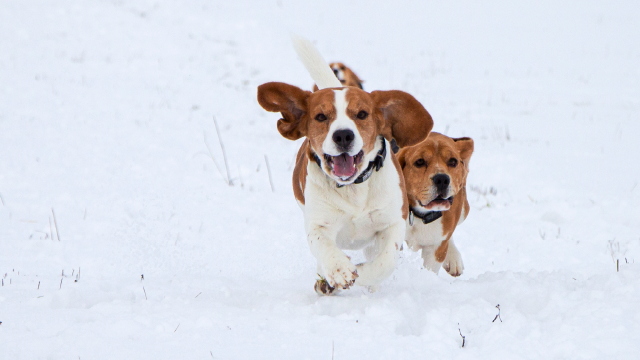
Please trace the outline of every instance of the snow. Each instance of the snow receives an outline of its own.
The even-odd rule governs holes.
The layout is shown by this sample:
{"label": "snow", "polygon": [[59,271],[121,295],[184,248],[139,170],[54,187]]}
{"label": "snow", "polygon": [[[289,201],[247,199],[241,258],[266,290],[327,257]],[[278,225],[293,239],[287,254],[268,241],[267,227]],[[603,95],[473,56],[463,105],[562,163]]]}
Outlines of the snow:
{"label": "snow", "polygon": [[[324,5],[286,0],[244,2],[10,0],[0,3],[0,274],[0,358],[5,359],[346,359],[350,358],[581,359],[637,358],[640,351],[640,158],[640,48],[637,2],[619,2],[614,6],[588,1],[518,3],[507,1],[463,2],[329,2]],[[318,297],[313,290],[316,265],[306,243],[302,217],[289,184],[298,142],[285,141],[276,130],[278,115],[262,111],[255,99],[257,86],[268,81],[284,81],[310,90],[312,82],[290,45],[290,31],[311,38],[328,61],[343,61],[365,80],[365,90],[400,89],[415,95],[433,115],[436,131],[474,138],[476,146],[468,182],[472,212],[454,235],[466,267],[459,279],[421,269],[420,256],[405,249],[394,275],[374,294],[357,287],[334,297]],[[224,160],[212,118],[216,116],[234,186],[226,185]],[[264,156],[269,162],[275,193],[271,189]]]}

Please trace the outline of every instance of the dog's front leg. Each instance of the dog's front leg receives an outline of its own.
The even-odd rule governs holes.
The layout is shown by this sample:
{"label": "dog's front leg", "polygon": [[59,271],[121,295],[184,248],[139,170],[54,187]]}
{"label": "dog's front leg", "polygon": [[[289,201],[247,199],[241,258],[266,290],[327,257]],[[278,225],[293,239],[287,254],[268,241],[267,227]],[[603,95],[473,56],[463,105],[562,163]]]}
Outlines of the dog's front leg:
{"label": "dog's front leg", "polygon": [[[311,224],[309,233],[307,238],[312,253],[316,258],[318,262],[319,268],[322,271],[321,275],[331,288],[339,288],[346,289],[353,285],[355,280],[358,276],[356,266],[352,264],[348,257],[336,245],[335,239],[338,234],[325,225]],[[331,291],[321,291],[325,294],[331,293],[334,289],[327,289]]]}
{"label": "dog's front leg", "polygon": [[404,239],[406,226],[404,222],[398,222],[383,230],[377,233],[374,245],[374,249],[375,256],[372,261],[361,264],[357,266],[359,276],[357,280],[357,285],[366,286],[373,286],[377,285],[392,274],[395,269],[398,257],[398,250]]}
{"label": "dog's front leg", "polygon": [[443,264],[444,269],[452,276],[456,277],[461,275],[463,273],[464,267],[461,255],[459,251],[455,245],[452,238],[450,238],[448,246],[448,250],[445,258]]}

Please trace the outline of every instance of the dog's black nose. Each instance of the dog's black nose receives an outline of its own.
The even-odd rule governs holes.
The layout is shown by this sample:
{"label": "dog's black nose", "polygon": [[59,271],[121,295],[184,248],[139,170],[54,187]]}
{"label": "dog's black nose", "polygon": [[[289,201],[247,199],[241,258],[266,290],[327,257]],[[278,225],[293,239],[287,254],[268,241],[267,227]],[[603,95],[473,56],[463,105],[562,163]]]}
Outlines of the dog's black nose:
{"label": "dog's black nose", "polygon": [[450,178],[448,175],[444,174],[437,174],[432,178],[433,182],[436,187],[437,191],[442,194],[446,192],[450,183]]}
{"label": "dog's black nose", "polygon": [[338,77],[338,74],[339,70],[337,69],[333,69],[333,71],[336,77]]}
{"label": "dog's black nose", "polygon": [[339,150],[345,152],[349,151],[355,136],[352,130],[346,129],[338,130],[333,133],[332,139],[336,144]]}

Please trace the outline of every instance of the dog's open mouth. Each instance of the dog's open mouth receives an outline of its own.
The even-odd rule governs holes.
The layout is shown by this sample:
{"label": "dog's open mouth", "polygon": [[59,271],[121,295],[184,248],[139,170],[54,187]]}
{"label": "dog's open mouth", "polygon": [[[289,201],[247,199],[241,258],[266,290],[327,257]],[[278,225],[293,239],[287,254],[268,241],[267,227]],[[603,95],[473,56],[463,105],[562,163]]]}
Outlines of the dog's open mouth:
{"label": "dog's open mouth", "polygon": [[348,153],[343,153],[337,156],[333,156],[325,154],[324,156],[325,160],[332,170],[332,173],[337,177],[344,181],[345,181],[351,178],[356,174],[357,170],[357,166],[362,162],[364,155],[362,150],[357,154],[351,157]]}
{"label": "dog's open mouth", "polygon": [[428,211],[444,211],[449,210],[453,202],[454,197],[452,196],[446,199],[439,196],[438,197],[425,205],[420,201],[419,202],[422,207]]}

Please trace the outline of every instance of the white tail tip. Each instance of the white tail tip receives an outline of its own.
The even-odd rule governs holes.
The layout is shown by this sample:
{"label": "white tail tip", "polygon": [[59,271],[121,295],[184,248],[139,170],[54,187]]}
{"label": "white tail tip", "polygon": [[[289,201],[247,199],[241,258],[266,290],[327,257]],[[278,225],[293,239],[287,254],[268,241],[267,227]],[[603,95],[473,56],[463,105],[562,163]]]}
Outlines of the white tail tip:
{"label": "white tail tip", "polygon": [[319,89],[338,87],[344,87],[336,77],[328,64],[313,44],[308,39],[291,33],[291,39],[295,50],[301,60]]}

